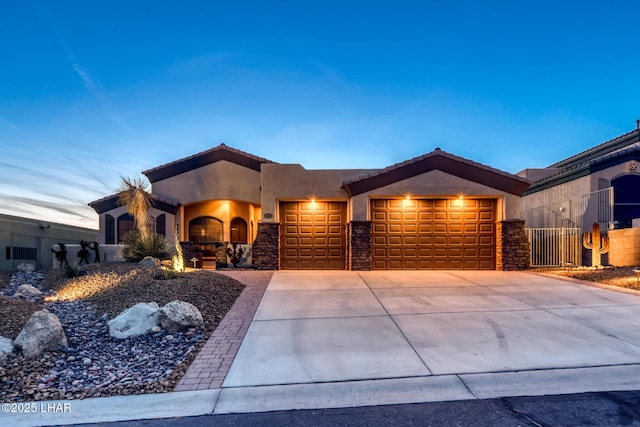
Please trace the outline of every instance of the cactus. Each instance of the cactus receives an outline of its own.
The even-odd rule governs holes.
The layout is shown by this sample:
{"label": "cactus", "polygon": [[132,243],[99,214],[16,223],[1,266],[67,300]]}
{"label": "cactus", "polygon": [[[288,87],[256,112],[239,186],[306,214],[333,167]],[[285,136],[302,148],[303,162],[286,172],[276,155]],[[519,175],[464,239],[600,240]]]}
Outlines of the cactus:
{"label": "cactus", "polygon": [[600,237],[600,228],[598,223],[594,223],[592,227],[592,233],[586,232],[583,236],[583,244],[586,249],[591,249],[592,253],[592,266],[598,268],[596,267],[601,267],[601,255],[608,253],[609,249],[609,240],[607,236]]}

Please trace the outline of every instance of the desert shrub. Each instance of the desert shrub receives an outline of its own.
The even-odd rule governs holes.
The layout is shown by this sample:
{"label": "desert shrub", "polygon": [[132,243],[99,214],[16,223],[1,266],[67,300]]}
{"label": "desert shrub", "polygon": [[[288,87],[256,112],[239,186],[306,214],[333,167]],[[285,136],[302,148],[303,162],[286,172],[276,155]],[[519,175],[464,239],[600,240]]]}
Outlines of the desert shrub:
{"label": "desert shrub", "polygon": [[136,230],[135,230],[128,233],[124,240],[124,246],[122,254],[126,260],[133,262],[139,261],[148,256],[150,256],[162,260],[169,259],[171,255],[167,242],[164,236],[154,233],[144,237]]}
{"label": "desert shrub", "polygon": [[86,272],[82,270],[80,266],[77,264],[73,264],[71,265],[67,263],[64,268],[66,277],[71,278],[73,278],[81,276],[86,274]]}

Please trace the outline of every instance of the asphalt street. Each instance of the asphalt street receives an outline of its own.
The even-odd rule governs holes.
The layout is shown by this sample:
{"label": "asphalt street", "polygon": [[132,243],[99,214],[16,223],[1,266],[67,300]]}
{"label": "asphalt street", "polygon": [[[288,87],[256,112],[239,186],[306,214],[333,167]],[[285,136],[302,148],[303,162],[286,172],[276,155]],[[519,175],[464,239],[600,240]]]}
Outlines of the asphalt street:
{"label": "asphalt street", "polygon": [[640,390],[636,391],[604,392],[532,397],[514,397],[498,399],[473,400],[333,409],[280,411],[244,414],[216,415],[92,424],[82,424],[86,426],[138,427],[145,426],[161,427],[168,426],[188,427],[207,426],[315,426],[319,427],[396,425],[403,426],[560,426],[564,427],[591,426],[640,426]]}

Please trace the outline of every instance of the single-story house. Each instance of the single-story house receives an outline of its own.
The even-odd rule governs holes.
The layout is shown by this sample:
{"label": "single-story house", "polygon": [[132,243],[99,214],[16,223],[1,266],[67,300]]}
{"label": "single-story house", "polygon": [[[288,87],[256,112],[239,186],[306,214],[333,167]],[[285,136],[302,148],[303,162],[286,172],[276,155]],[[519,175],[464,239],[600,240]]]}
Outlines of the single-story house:
{"label": "single-story house", "polygon": [[[224,253],[228,244],[251,244],[253,266],[259,269],[336,269],[345,270],[398,269],[464,269],[511,270],[528,268],[529,250],[520,213],[520,197],[531,184],[528,179],[453,155],[437,148],[430,153],[381,169],[309,170],[298,164],[280,164],[221,144],[209,150],[144,171],[152,187],[153,206],[151,211],[157,231],[173,241],[175,234],[184,245],[209,256],[215,256],[221,245]],[[133,226],[133,221],[115,194],[88,204],[99,214],[100,242],[117,243]]]}

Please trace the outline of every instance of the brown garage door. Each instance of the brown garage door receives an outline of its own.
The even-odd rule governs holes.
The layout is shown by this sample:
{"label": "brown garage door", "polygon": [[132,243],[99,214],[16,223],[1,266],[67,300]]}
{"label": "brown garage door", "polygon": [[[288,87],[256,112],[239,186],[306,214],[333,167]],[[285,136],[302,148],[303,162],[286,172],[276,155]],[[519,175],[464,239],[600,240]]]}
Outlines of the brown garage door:
{"label": "brown garage door", "polygon": [[374,269],[484,269],[491,270],[495,269],[495,221],[496,201],[492,199],[414,199],[410,200],[372,200],[372,260]]}
{"label": "brown garage door", "polygon": [[338,202],[280,202],[281,235],[281,269],[345,269],[346,251],[346,203]]}

